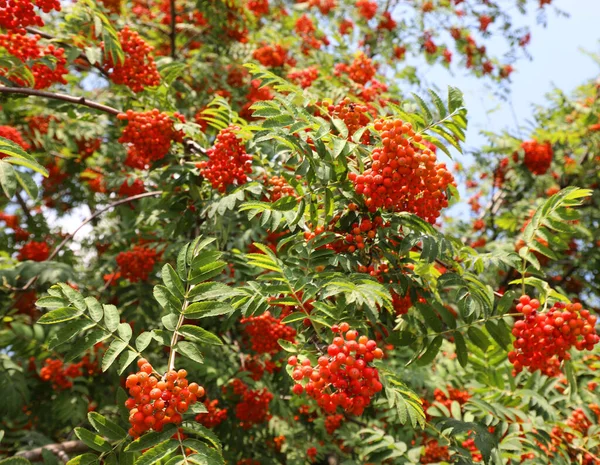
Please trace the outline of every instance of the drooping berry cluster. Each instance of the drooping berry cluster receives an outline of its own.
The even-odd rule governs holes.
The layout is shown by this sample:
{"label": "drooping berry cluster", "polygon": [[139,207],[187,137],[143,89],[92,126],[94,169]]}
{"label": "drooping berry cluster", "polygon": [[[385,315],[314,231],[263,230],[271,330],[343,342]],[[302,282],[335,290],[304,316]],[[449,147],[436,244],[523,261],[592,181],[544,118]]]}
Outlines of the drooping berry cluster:
{"label": "drooping berry cluster", "polygon": [[[5,34],[0,34],[0,47],[6,49],[6,51],[24,63],[31,72],[34,77],[34,89],[44,89],[55,83],[67,84],[64,75],[69,73],[66,67],[67,62],[64,49],[55,47],[53,44],[43,47],[38,44],[40,37],[39,35],[29,36],[12,32]],[[17,74],[13,74],[11,69],[0,67],[0,75],[5,75],[14,83],[21,86],[26,86],[29,84]],[[51,66],[46,63],[49,61],[53,62]]]}
{"label": "drooping berry cluster", "polygon": [[356,250],[363,250],[368,243],[373,241],[376,236],[378,229],[384,226],[384,222],[382,216],[377,216],[372,220],[367,217],[361,218],[360,223],[356,222],[352,224],[352,230],[345,235],[344,239],[347,246],[347,251],[352,253]]}
{"label": "drooping berry cluster", "polygon": [[70,364],[65,366],[63,360],[47,358],[43,366],[40,371],[40,378],[44,381],[51,382],[54,390],[64,390],[72,387],[74,379],[88,375],[92,375],[99,372],[99,366],[97,361],[92,361],[89,355],[85,355],[80,362]]}
{"label": "drooping berry cluster", "polygon": [[279,352],[281,348],[278,343],[278,339],[283,339],[293,343],[296,335],[296,329],[281,323],[282,318],[286,315],[283,315],[279,318],[274,318],[268,310],[259,316],[255,316],[243,318],[239,321],[244,325],[244,333],[249,337],[251,349],[256,352],[262,354],[273,354]]}
{"label": "drooping berry cluster", "polygon": [[139,178],[137,178],[132,181],[130,179],[126,179],[119,188],[118,195],[125,197],[129,197],[141,194],[146,191],[143,180]]}
{"label": "drooping berry cluster", "polygon": [[253,58],[255,59],[264,66],[271,67],[282,67],[285,63],[293,66],[296,61],[289,57],[287,49],[278,44],[275,45],[265,45],[257,49],[253,53]]}
{"label": "drooping berry cluster", "polygon": [[[44,22],[40,16],[34,11],[34,2],[31,0],[0,0],[0,27],[19,33],[24,34],[26,27],[32,26],[36,26],[40,27],[44,26]],[[61,11],[61,3],[57,0],[36,0],[35,4],[46,13],[48,13],[53,10]]]}
{"label": "drooping berry cluster", "polygon": [[513,351],[509,352],[508,359],[513,364],[515,372],[520,372],[526,367],[531,372],[538,370],[544,372],[553,367],[563,360],[569,360],[571,356],[569,350],[573,347],[580,351],[585,350],[591,350],[600,341],[600,337],[596,334],[595,327],[597,317],[586,310],[579,303],[569,304],[558,302],[545,314],[537,312],[540,305],[539,301],[523,294],[516,305],[517,310],[523,314],[524,318],[515,322],[512,333],[516,338]]}
{"label": "drooping berry cluster", "polygon": [[[118,119],[127,121],[127,125],[118,141],[129,145],[126,165],[135,168],[144,169],[152,162],[164,158],[168,152],[173,141],[181,141],[184,135],[180,132],[175,130],[173,120],[168,114],[157,109],[144,112],[134,112],[132,109],[118,115]],[[180,121],[184,121],[183,115],[175,113],[174,117]]]}
{"label": "drooping berry cluster", "polygon": [[343,414],[337,414],[327,415],[325,418],[325,428],[328,434],[331,435],[338,429],[339,429],[341,425],[344,418]]}
{"label": "drooping berry cluster", "polygon": [[392,304],[396,315],[403,315],[408,313],[408,311],[412,306],[412,300],[409,292],[407,291],[405,295],[401,296],[397,293],[391,289],[390,293],[392,298]]}
{"label": "drooping berry cluster", "polygon": [[218,407],[219,401],[215,399],[213,400],[207,399],[203,402],[207,410],[207,411],[196,416],[196,421],[198,422],[207,428],[214,428],[227,419],[227,415],[228,409],[226,408],[222,409]]}
{"label": "drooping berry cluster", "polygon": [[121,252],[117,255],[116,260],[123,278],[128,279],[131,283],[147,280],[149,275],[152,271],[156,262],[161,255],[155,250],[142,245],[135,245],[131,251]]}
{"label": "drooping berry cluster", "polygon": [[405,211],[413,213],[433,224],[439,216],[440,211],[448,205],[446,190],[454,178],[443,163],[437,164],[436,154],[428,148],[417,148],[412,142],[419,143],[422,139],[420,135],[415,133],[410,124],[397,120],[380,120],[375,123],[375,130],[380,131],[383,147],[374,148],[372,155],[373,163],[363,174],[350,173],[349,178],[354,182],[356,192],[366,197],[366,204],[371,212],[381,207],[393,211]]}
{"label": "drooping berry cluster", "polygon": [[424,452],[420,459],[420,464],[435,464],[443,462],[448,462],[450,459],[450,454],[448,446],[444,446],[439,443],[436,439],[428,439],[424,445]]}
{"label": "drooping berry cluster", "polygon": [[235,184],[240,185],[246,183],[248,179],[247,174],[251,173],[251,164],[252,156],[247,153],[243,144],[236,134],[240,129],[238,126],[231,125],[220,131],[214,146],[208,150],[207,155],[210,160],[200,162],[197,166],[200,170],[201,175],[211,182],[213,189],[217,189],[220,192],[225,192],[227,186]]}
{"label": "drooping berry cluster", "polygon": [[249,389],[247,385],[237,378],[230,383],[234,395],[240,397],[240,401],[235,407],[235,415],[240,422],[240,426],[245,429],[250,429],[252,426],[267,422],[272,418],[269,412],[269,404],[273,399],[273,395],[266,388],[260,389]]}
{"label": "drooping berry cluster", "polygon": [[143,91],[145,87],[152,87],[160,84],[160,75],[154,60],[151,54],[153,47],[146,43],[136,31],[131,31],[127,25],[117,34],[126,58],[121,62],[117,61],[114,57],[110,57],[104,65],[104,69],[110,74],[112,80],[117,84],[125,85],[135,92],[139,92]]}
{"label": "drooping berry cluster", "polygon": [[299,365],[297,357],[291,356],[288,360],[288,364],[294,367],[292,374],[293,379],[299,382],[306,379],[306,385],[296,384],[293,388],[294,394],[301,394],[304,390],[311,397],[316,400],[319,406],[327,413],[335,413],[337,406],[354,415],[361,415],[375,394],[382,390],[378,370],[368,365],[375,359],[383,359],[383,352],[374,340],[369,340],[367,336],[359,336],[357,331],[350,329],[348,323],[332,326],[332,331],[339,334],[327,348],[328,355],[319,357],[318,366],[312,367],[310,360],[306,359]]}
{"label": "drooping berry cluster", "polygon": [[550,167],[552,162],[553,152],[551,144],[549,142],[541,143],[535,140],[530,140],[522,143],[521,147],[524,151],[524,164],[533,174],[542,175],[546,173]]}
{"label": "drooping berry cluster", "polygon": [[[28,143],[24,140],[22,135],[20,131],[13,127],[9,126],[0,126],[0,137],[10,140],[21,146],[22,150],[29,150],[30,147]],[[0,152],[0,160],[8,156],[7,154]]]}
{"label": "drooping berry cluster", "polygon": [[372,19],[375,15],[377,11],[377,3],[373,1],[367,0],[357,0],[355,4],[359,15],[363,17],[364,19],[368,20]]}
{"label": "drooping berry cluster", "polygon": [[144,359],[139,359],[137,363],[139,370],[136,374],[129,375],[126,380],[126,387],[131,397],[125,401],[125,405],[130,411],[129,420],[132,426],[129,430],[129,435],[135,438],[149,430],[161,431],[166,423],[180,424],[182,420],[182,414],[188,411],[189,407],[197,402],[198,398],[204,395],[204,388],[196,383],[188,383],[186,370],[169,371],[161,379],[155,374],[152,365]]}
{"label": "drooping berry cluster", "polygon": [[[345,98],[337,104],[328,106],[328,113],[333,117],[341,119],[345,124],[348,130],[348,138],[352,137],[358,130],[363,128],[368,125],[370,121],[369,115],[369,108],[365,105],[353,102],[349,98]],[[363,144],[368,144],[370,140],[369,131],[365,131],[360,140]]]}
{"label": "drooping berry cluster", "polygon": [[263,182],[264,186],[268,188],[268,196],[270,201],[274,202],[278,200],[283,197],[292,196],[297,197],[297,194],[295,190],[287,181],[284,177],[278,176],[274,176],[268,177],[266,174],[263,178]]}
{"label": "drooping berry cluster", "polygon": [[30,260],[40,262],[47,260],[50,254],[50,250],[49,246],[46,242],[30,241],[22,246],[19,252],[18,257],[19,261],[23,261]]}
{"label": "drooping berry cluster", "polygon": [[314,66],[303,69],[290,71],[287,75],[287,78],[298,85],[300,85],[303,89],[310,87],[315,80],[319,77],[319,70]]}

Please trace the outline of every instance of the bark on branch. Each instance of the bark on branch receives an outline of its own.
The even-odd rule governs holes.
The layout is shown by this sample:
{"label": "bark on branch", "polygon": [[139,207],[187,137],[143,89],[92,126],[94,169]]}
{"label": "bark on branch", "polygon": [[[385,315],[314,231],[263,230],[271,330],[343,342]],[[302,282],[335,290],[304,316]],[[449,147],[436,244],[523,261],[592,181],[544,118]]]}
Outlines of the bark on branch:
{"label": "bark on branch", "polygon": [[21,457],[33,462],[42,460],[42,452],[44,449],[49,451],[55,455],[59,459],[64,462],[68,462],[70,454],[78,454],[90,450],[82,441],[75,440],[73,441],[68,441],[61,443],[51,444],[27,451],[23,451],[16,454],[16,456]]}

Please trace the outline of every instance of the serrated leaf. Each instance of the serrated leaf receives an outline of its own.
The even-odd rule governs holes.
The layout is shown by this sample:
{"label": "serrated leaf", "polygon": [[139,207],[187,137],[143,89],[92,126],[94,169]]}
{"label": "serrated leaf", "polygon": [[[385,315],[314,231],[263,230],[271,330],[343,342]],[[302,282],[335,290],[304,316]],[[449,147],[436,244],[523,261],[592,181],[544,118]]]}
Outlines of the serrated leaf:
{"label": "serrated leaf", "polygon": [[135,342],[136,349],[140,352],[142,352],[147,348],[151,341],[153,336],[152,331],[146,331],[148,332],[141,333],[137,338]]}
{"label": "serrated leaf", "polygon": [[107,371],[114,362],[121,352],[127,347],[127,343],[118,339],[113,340],[108,348],[104,354],[102,361],[102,370],[103,372]]}
{"label": "serrated leaf", "polygon": [[93,297],[87,297],[84,299],[87,306],[91,319],[96,322],[100,322],[104,315],[104,311],[101,305],[98,300]]}
{"label": "serrated leaf", "polygon": [[109,443],[105,439],[100,436],[80,427],[76,427],[74,430],[75,435],[89,447],[94,450],[100,452],[109,452],[111,448]]}
{"label": "serrated leaf", "polygon": [[188,319],[196,319],[227,314],[231,313],[235,310],[229,303],[214,301],[206,301],[193,303],[186,308],[183,313]]}
{"label": "serrated leaf", "polygon": [[453,334],[455,343],[457,359],[462,367],[466,367],[468,363],[468,353],[465,341],[461,332],[455,331]]}
{"label": "serrated leaf", "polygon": [[179,443],[174,440],[169,439],[153,447],[147,451],[143,453],[143,455],[135,461],[135,465],[150,465],[154,464],[158,462],[170,454],[174,451],[179,447]]}
{"label": "serrated leaf", "polygon": [[66,465],[94,465],[99,464],[98,458],[96,455],[89,453],[85,453],[74,458],[68,461]]}
{"label": "serrated leaf", "polygon": [[222,345],[223,343],[218,336],[204,329],[197,326],[189,325],[184,325],[180,327],[178,332],[183,335],[187,338],[193,341],[203,343],[214,345]]}
{"label": "serrated leaf", "polygon": [[443,341],[443,337],[441,335],[437,335],[431,342],[428,346],[424,354],[419,357],[415,363],[419,366],[424,366],[432,363],[438,353]]}
{"label": "serrated leaf", "polygon": [[202,353],[199,347],[194,343],[187,341],[179,341],[176,346],[176,348],[179,353],[196,362],[202,364],[204,360]]}
{"label": "serrated leaf", "polygon": [[55,324],[71,320],[78,317],[83,314],[83,311],[77,309],[72,307],[66,307],[53,310],[41,316],[37,323],[40,324]]}
{"label": "serrated leaf", "polygon": [[166,424],[162,432],[151,432],[144,435],[129,444],[124,450],[127,452],[139,452],[152,447],[172,437],[177,430],[176,426],[172,424]]}
{"label": "serrated leaf", "polygon": [[116,330],[119,325],[120,317],[119,312],[116,306],[109,304],[103,304],[104,314],[104,322],[107,329],[112,332]]}
{"label": "serrated leaf", "polygon": [[88,419],[96,431],[105,437],[112,440],[118,440],[123,439],[127,436],[127,432],[117,424],[100,414],[96,412],[88,412]]}

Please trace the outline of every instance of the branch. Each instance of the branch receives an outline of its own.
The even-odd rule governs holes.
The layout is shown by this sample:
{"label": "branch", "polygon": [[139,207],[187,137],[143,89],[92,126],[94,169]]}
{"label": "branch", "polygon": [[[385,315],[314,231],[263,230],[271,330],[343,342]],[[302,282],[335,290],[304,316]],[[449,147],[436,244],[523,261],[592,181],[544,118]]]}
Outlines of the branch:
{"label": "branch", "polygon": [[121,111],[112,107],[108,106],[89,100],[84,97],[77,97],[69,95],[49,92],[27,88],[23,88],[0,86],[0,94],[17,94],[42,97],[52,99],[59,100],[75,104],[82,105],[108,113],[115,116],[119,115]]}
{"label": "branch", "polygon": [[171,15],[170,22],[170,35],[169,33],[170,41],[170,54],[172,59],[176,60],[176,11],[175,0],[170,0],[170,11]]}
{"label": "branch", "polygon": [[76,454],[90,450],[82,441],[75,440],[61,443],[51,444],[27,451],[22,451],[17,453],[16,456],[24,458],[31,461],[39,461],[43,459],[42,452],[43,450],[47,450],[54,454],[61,460],[65,462],[69,460],[68,454]]}
{"label": "branch", "polygon": [[[65,245],[70,240],[87,224],[102,214],[115,207],[128,202],[148,197],[159,195],[163,193],[162,191],[151,191],[122,199],[112,203],[109,205],[97,211],[85,220],[71,233],[66,236],[60,244],[59,244],[45,261],[49,261],[53,259]],[[34,284],[38,277],[36,276],[29,280],[21,290],[25,291]]]}
{"label": "branch", "polygon": [[18,191],[15,193],[15,197],[24,214],[27,218],[28,222],[32,223],[33,221],[33,217],[25,201],[21,195]]}

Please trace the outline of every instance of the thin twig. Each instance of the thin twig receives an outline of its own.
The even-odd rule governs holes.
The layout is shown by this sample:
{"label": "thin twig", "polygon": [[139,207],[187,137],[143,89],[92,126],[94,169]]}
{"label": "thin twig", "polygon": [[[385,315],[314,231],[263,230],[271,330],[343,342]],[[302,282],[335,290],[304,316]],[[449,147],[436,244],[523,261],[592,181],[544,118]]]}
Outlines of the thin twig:
{"label": "thin twig", "polygon": [[15,194],[15,199],[16,197],[17,202],[23,211],[23,212],[27,218],[28,222],[33,222],[33,216],[32,216],[26,203],[18,190]]}
{"label": "thin twig", "polygon": [[[49,261],[53,259],[67,243],[69,241],[86,225],[102,214],[119,205],[144,198],[159,195],[163,193],[162,191],[151,191],[122,199],[112,203],[109,205],[97,211],[85,220],[71,233],[67,234],[63,241],[59,244],[45,261]],[[29,280],[21,290],[25,291],[37,280],[38,276],[34,276]]]}
{"label": "thin twig", "polygon": [[0,86],[0,93],[9,94],[17,94],[42,97],[58,100],[85,106],[102,111],[115,116],[119,115],[121,111],[115,108],[89,100],[84,97],[77,97],[69,95],[49,92],[27,88],[23,88]]}
{"label": "thin twig", "polygon": [[170,0],[170,11],[171,15],[170,22],[170,53],[171,58],[175,60],[176,58],[176,9],[175,0]]}

